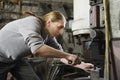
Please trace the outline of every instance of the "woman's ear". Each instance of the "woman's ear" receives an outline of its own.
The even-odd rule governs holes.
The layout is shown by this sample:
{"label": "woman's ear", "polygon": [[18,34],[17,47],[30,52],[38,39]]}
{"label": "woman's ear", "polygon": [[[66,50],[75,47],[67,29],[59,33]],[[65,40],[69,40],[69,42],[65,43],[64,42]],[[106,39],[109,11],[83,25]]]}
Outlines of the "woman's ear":
{"label": "woman's ear", "polygon": [[50,18],[49,21],[48,19],[46,23],[49,25],[51,22]]}
{"label": "woman's ear", "polygon": [[46,24],[46,28],[48,28],[50,25],[51,21],[49,20],[47,20],[45,26]]}

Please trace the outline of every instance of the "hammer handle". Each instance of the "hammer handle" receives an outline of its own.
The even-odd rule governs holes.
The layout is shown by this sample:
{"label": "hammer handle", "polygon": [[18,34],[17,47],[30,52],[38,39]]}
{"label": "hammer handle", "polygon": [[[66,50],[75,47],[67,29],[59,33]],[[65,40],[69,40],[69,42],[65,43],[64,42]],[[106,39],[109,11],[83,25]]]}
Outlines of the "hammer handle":
{"label": "hammer handle", "polygon": [[72,64],[72,61],[70,60],[68,60],[68,64]]}

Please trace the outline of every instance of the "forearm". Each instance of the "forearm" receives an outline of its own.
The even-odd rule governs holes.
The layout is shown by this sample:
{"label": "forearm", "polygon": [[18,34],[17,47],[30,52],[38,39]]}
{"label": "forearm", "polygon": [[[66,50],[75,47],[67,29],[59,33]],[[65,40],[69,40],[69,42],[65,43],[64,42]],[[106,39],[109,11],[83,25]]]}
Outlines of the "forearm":
{"label": "forearm", "polygon": [[34,54],[44,57],[49,57],[53,58],[51,57],[58,58],[68,58],[66,57],[70,55],[71,54],[64,52],[63,52],[59,50],[58,50],[46,45],[45,45],[41,47],[34,52]]}

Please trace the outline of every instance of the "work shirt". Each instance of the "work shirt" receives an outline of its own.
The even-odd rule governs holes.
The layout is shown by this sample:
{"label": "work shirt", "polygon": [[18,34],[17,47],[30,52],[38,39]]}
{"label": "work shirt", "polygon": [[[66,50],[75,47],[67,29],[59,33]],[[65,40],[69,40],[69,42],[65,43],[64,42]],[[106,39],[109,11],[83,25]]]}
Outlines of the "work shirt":
{"label": "work shirt", "polygon": [[49,45],[55,48],[60,48],[60,46],[56,40],[55,38],[51,38],[48,34],[46,34],[43,28],[44,26],[42,22],[42,18],[41,20],[36,17],[32,16],[30,16],[25,18],[24,18],[13,21],[5,25],[0,31],[0,61],[9,61],[20,59],[31,54],[36,50],[45,44]]}

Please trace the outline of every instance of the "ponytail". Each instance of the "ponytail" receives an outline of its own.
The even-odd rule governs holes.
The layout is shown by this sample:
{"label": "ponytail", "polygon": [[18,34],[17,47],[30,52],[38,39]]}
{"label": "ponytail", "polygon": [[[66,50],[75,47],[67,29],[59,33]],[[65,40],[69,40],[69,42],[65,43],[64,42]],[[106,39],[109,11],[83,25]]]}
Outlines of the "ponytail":
{"label": "ponytail", "polygon": [[23,14],[26,14],[34,16],[40,19],[41,19],[43,18],[29,11],[24,11]]}

